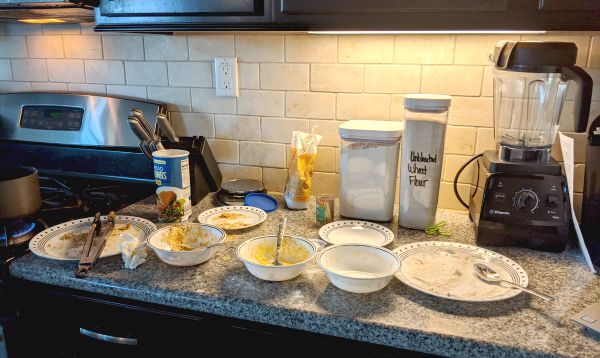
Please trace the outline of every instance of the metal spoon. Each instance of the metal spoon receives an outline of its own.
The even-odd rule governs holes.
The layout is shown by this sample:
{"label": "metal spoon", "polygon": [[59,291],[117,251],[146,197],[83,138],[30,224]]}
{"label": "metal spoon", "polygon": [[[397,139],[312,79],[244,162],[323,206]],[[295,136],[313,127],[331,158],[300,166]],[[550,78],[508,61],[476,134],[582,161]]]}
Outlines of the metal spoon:
{"label": "metal spoon", "polygon": [[485,265],[480,263],[475,263],[474,268],[475,274],[481,279],[488,282],[503,282],[508,284],[513,287],[514,287],[548,301],[553,301],[555,298],[551,296],[541,293],[535,291],[524,287],[509,281],[504,280],[500,278],[500,275],[491,268]]}
{"label": "metal spoon", "polygon": [[279,262],[279,258],[282,241],[284,237],[287,223],[287,217],[283,216],[285,217],[282,217],[279,225],[279,232],[277,240],[276,250],[275,255],[275,259],[273,263],[274,266],[281,266],[283,265]]}
{"label": "metal spoon", "polygon": [[223,242],[219,243],[212,244],[201,248],[204,249],[202,250],[207,249],[223,245],[225,245],[225,243]]}

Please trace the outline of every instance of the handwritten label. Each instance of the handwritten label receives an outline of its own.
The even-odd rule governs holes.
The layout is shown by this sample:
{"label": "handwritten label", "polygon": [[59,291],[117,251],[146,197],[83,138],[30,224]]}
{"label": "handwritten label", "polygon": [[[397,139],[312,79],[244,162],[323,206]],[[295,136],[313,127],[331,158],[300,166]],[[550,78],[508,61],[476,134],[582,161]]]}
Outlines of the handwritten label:
{"label": "handwritten label", "polygon": [[428,171],[428,163],[438,163],[438,154],[432,155],[429,153],[410,151],[410,160],[407,165],[407,169],[410,174],[409,177],[409,185],[420,187],[425,187],[430,180],[426,178]]}

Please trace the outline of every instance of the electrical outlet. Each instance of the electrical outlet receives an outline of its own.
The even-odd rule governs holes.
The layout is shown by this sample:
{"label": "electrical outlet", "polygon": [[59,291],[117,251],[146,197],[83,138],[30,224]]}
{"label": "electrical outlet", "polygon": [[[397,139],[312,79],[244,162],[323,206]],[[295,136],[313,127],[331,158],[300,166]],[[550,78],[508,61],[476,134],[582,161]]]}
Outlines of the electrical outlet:
{"label": "electrical outlet", "polygon": [[239,97],[238,72],[237,57],[215,57],[215,80],[216,96],[230,96]]}

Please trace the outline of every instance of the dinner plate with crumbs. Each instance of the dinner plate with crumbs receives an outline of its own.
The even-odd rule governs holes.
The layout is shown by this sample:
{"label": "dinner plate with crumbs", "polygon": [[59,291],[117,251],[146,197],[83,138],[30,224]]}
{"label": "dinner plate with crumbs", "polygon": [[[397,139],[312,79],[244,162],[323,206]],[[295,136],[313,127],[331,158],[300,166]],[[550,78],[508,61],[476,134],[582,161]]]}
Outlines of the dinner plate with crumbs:
{"label": "dinner plate with crumbs", "polygon": [[[87,233],[94,218],[90,217],[74,220],[53,226],[39,233],[29,241],[29,249],[35,254],[42,257],[59,260],[73,260],[78,261],[86,238]],[[116,225],[107,240],[106,245],[99,258],[102,258],[120,254],[119,243],[122,235],[127,234],[134,236],[143,241],[154,231],[156,230],[156,226],[148,220],[138,217],[130,216],[116,215]],[[102,223],[106,222],[108,216],[101,216]]]}
{"label": "dinner plate with crumbs", "polygon": [[224,206],[207,210],[201,213],[198,217],[198,223],[213,225],[225,230],[239,230],[249,228],[260,224],[266,220],[268,214],[263,210],[255,207],[247,206]]}
{"label": "dinner plate with crumbs", "polygon": [[453,300],[469,302],[491,302],[511,298],[523,292],[506,284],[485,282],[476,276],[473,266],[476,263],[482,263],[490,267],[498,273],[502,279],[527,287],[529,282],[528,274],[521,266],[509,258],[490,250],[475,246],[453,242],[426,241],[401,246],[392,251],[401,259],[401,269],[394,275],[403,283],[419,291],[435,296]]}
{"label": "dinner plate with crumbs", "polygon": [[394,238],[393,232],[389,229],[381,225],[366,221],[352,220],[344,220],[330,223],[320,228],[319,235],[323,240],[330,244],[365,244],[379,246],[383,247],[391,243]]}

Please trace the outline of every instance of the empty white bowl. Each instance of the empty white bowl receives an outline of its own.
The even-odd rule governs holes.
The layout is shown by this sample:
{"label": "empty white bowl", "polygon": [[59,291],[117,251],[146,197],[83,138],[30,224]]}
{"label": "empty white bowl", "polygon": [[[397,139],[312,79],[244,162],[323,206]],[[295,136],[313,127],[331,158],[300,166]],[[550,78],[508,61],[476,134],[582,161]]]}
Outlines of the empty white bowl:
{"label": "empty white bowl", "polygon": [[266,243],[275,247],[277,240],[277,235],[267,235],[250,239],[243,242],[237,249],[237,256],[243,262],[250,273],[254,276],[260,279],[270,281],[283,281],[292,279],[300,275],[304,270],[309,261],[316,255],[317,249],[314,243],[308,240],[299,237],[285,236],[285,240],[292,239],[297,244],[301,246],[308,251],[308,258],[294,264],[281,266],[265,265],[260,264],[251,260],[258,245]]}
{"label": "empty white bowl", "polygon": [[[166,263],[177,266],[188,266],[197,265],[206,262],[216,254],[218,247],[206,248],[201,248],[189,251],[172,251],[164,238],[169,231],[169,227],[165,227],[154,232],[147,238],[147,245],[152,248],[159,258]],[[208,244],[210,245],[223,242],[226,237],[226,232],[215,226],[205,224],[192,223],[176,224],[177,225],[200,227],[207,238]]]}
{"label": "empty white bowl", "polygon": [[331,283],[337,287],[343,290],[356,293],[368,293],[380,290],[387,286],[400,267],[400,259],[391,251],[381,247],[363,244],[344,244],[342,245],[334,245],[326,248],[320,252],[317,261],[318,265],[324,270]]}

